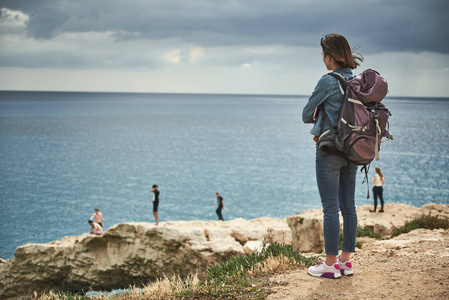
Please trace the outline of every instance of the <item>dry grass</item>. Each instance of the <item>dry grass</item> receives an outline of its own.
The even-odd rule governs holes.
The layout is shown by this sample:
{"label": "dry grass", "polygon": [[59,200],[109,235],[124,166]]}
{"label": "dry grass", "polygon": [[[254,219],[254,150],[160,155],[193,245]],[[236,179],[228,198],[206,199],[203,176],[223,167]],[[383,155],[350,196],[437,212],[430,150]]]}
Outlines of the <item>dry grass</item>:
{"label": "dry grass", "polygon": [[134,299],[172,299],[176,298],[183,293],[183,291],[189,290],[194,293],[198,291],[200,282],[197,275],[193,275],[183,280],[178,276],[174,276],[171,278],[164,277],[164,278],[148,285],[144,289],[144,293],[142,294],[142,298],[131,298]]}
{"label": "dry grass", "polygon": [[[142,289],[133,287],[125,294],[113,298],[116,300],[152,300],[169,299],[210,298],[203,292],[209,284],[207,281],[203,282],[199,280],[198,275],[194,275],[182,280],[179,276],[174,276],[170,278],[166,277],[149,284]],[[258,263],[253,270],[248,271],[248,278],[254,278],[259,277],[264,275],[280,273],[293,268],[290,260],[283,256],[276,257],[270,256],[262,263]],[[98,297],[94,300],[104,300],[108,298]]]}
{"label": "dry grass", "polygon": [[254,267],[255,271],[249,271],[248,274],[251,277],[256,277],[273,274],[280,273],[293,269],[297,269],[298,265],[292,265],[292,261],[284,256],[273,257],[275,256],[269,256],[263,263],[259,263]]}
{"label": "dry grass", "polygon": [[266,287],[266,283],[268,276],[316,263],[317,258],[312,257],[308,258],[294,251],[290,245],[282,245],[273,243],[261,252],[246,256],[239,255],[221,264],[208,269],[206,274],[202,274],[202,281],[197,273],[184,279],[178,276],[164,277],[147,285],[143,288],[132,286],[123,293],[119,294],[99,294],[92,296],[77,295],[69,292],[63,293],[57,293],[51,292],[39,297],[35,294],[34,300],[104,300],[108,299],[121,300],[131,300],[188,299],[265,299],[270,292]]}
{"label": "dry grass", "polygon": [[182,299],[181,294],[187,290],[194,292],[198,291],[199,287],[200,281],[197,275],[192,275],[185,279],[182,279],[178,276],[174,276],[170,278],[165,277],[147,285],[143,288],[131,286],[122,294],[113,296],[106,294],[100,294],[90,297],[82,295],[78,295],[69,293],[57,293],[50,291],[50,292],[39,296],[36,292],[33,299],[38,300],[84,300],[88,299],[99,300],[108,300],[112,299],[119,300],[140,300],[145,299],[145,300],[168,299]]}
{"label": "dry grass", "polygon": [[50,292],[42,294],[39,295],[36,291],[34,294],[32,298],[30,299],[37,300],[90,300],[90,298],[85,296],[79,295],[75,295],[69,292],[61,292],[55,293],[57,292],[50,291]]}

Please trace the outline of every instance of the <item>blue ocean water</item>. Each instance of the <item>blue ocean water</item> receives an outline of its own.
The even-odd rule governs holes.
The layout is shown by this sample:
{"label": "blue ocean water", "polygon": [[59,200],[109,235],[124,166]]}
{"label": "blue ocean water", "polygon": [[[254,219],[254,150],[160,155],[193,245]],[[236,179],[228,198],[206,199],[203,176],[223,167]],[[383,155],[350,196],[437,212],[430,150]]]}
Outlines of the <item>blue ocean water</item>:
{"label": "blue ocean water", "polygon": [[[0,258],[12,258],[16,247],[26,243],[49,242],[70,235],[78,235],[89,231],[90,227],[87,222],[97,206],[104,215],[106,228],[121,222],[153,222],[151,185],[158,184],[161,192],[159,209],[160,221],[179,220],[216,220],[215,192],[221,192],[225,202],[224,219],[242,218],[251,219],[265,216],[278,218],[321,207],[316,184],[314,164],[315,147],[309,132],[312,126],[301,123],[301,112],[308,98],[301,96],[159,94],[82,93],[38,92],[4,92],[0,93]],[[386,98],[383,103],[394,113],[390,120],[390,128],[395,140],[382,144],[381,161],[371,164],[370,179],[374,174],[374,166],[381,166],[386,179],[384,194],[386,202],[404,203],[419,206],[431,202],[448,204],[449,126],[449,99]],[[372,199],[366,199],[367,186],[359,172],[356,194],[357,205],[372,203]]]}

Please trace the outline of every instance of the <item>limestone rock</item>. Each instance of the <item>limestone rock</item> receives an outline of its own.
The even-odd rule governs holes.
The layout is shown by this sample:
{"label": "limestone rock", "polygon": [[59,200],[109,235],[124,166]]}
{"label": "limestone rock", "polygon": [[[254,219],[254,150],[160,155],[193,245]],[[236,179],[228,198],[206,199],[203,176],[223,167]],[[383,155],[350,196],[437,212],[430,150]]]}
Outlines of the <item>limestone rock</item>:
{"label": "limestone rock", "polygon": [[[372,226],[375,233],[385,236],[391,234],[392,229],[402,226],[406,222],[418,215],[431,213],[433,215],[449,216],[449,205],[437,204],[430,204],[424,205],[421,209],[410,205],[390,203],[385,205],[384,209],[385,213],[373,213],[369,210],[373,208],[371,205],[364,205],[357,207],[358,223],[359,227]],[[294,249],[300,252],[308,252],[319,253],[324,250],[323,223],[323,213],[319,208],[314,210],[307,210],[300,214],[287,217],[287,221],[292,231],[292,245]],[[342,228],[343,220],[340,214],[340,225]]]}
{"label": "limestone rock", "polygon": [[323,218],[315,217],[311,218],[307,217],[308,218],[302,217],[300,213],[299,215],[287,217],[287,221],[292,231],[292,245],[294,249],[300,252],[310,252],[317,253],[321,252],[324,247],[323,224]]}
{"label": "limestone rock", "polygon": [[95,236],[88,234],[66,237],[61,240],[45,244],[27,244],[17,248],[13,259],[0,261],[0,299],[10,299],[32,296],[33,292],[58,291],[82,291],[127,288],[131,285],[140,286],[165,275],[177,274],[185,276],[224,261],[233,255],[245,253],[243,247],[248,241],[257,241],[268,240],[283,243],[291,243],[291,232],[285,220],[265,218],[251,220],[238,219],[224,222],[211,221],[207,222],[195,221],[163,222],[158,226],[148,223],[128,223],[118,224],[110,228],[101,236]]}
{"label": "limestone rock", "polygon": [[253,253],[258,253],[262,251],[264,247],[264,243],[260,241],[249,241],[244,245],[243,249],[246,254],[249,255]]}

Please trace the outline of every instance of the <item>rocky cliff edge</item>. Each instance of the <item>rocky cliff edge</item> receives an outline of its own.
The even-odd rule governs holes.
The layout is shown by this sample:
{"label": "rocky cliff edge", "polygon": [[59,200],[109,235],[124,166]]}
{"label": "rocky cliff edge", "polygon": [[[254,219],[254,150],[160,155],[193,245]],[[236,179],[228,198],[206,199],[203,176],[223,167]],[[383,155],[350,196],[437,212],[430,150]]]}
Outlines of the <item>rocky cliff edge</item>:
{"label": "rocky cliff edge", "polygon": [[[139,286],[166,275],[177,274],[185,276],[224,261],[237,254],[248,254],[261,247],[262,242],[292,244],[295,249],[301,252],[321,252],[324,244],[322,230],[322,210],[316,209],[282,219],[261,218],[252,220],[236,219],[224,222],[210,221],[187,221],[163,222],[158,226],[148,223],[129,223],[117,224],[109,229],[101,236],[94,236],[87,234],[66,237],[59,241],[43,244],[27,244],[17,248],[14,259],[0,261],[0,299],[14,299],[29,298],[34,292],[57,291],[75,291],[106,290]],[[449,205],[435,204],[428,204],[420,208],[402,204],[386,204],[384,213],[369,213],[370,205],[364,205],[357,208],[359,226],[372,226],[375,232],[384,235],[390,234],[392,228],[402,226],[405,222],[420,214],[429,214],[449,217]]]}
{"label": "rocky cliff edge", "polygon": [[291,231],[284,219],[259,218],[252,220],[236,219],[224,222],[210,221],[189,221],[163,222],[158,226],[148,223],[122,223],[109,228],[101,237],[88,234],[66,237],[61,240],[43,244],[26,244],[17,248],[13,259],[0,261],[0,299],[19,299],[23,296],[31,296],[33,292],[58,291],[82,291],[127,288],[131,285],[140,286],[158,278],[175,273],[184,276],[224,261],[234,255],[249,253],[263,240],[267,242],[291,243]]}

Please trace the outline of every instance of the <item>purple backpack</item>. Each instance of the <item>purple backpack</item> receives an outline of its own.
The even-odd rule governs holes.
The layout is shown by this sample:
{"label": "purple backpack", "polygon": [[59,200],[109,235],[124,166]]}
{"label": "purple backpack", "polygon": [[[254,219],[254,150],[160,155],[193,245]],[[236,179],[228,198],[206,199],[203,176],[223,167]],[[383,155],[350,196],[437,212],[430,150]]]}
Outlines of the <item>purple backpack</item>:
{"label": "purple backpack", "polygon": [[[379,161],[379,154],[382,137],[393,139],[387,130],[388,124],[388,117],[392,114],[381,102],[388,92],[388,85],[385,79],[379,75],[376,71],[369,69],[348,81],[342,74],[334,72],[328,74],[338,79],[345,96],[338,124],[337,130],[331,128],[328,132],[321,135],[318,142],[318,147],[321,152],[325,154],[330,149],[336,149],[344,154],[347,158],[349,162],[359,165],[368,165],[375,158]],[[326,113],[325,118],[329,126],[330,120]]]}

